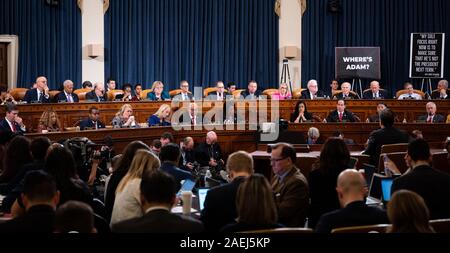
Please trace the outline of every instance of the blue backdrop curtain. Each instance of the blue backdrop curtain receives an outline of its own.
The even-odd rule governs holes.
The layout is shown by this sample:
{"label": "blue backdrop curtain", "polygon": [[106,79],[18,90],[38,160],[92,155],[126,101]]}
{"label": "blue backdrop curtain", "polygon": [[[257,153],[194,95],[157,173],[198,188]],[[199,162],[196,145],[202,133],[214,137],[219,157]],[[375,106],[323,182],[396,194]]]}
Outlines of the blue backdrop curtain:
{"label": "blue backdrop curtain", "polygon": [[17,86],[28,88],[35,82],[37,76],[43,75],[47,77],[50,89],[56,89],[60,87],[65,79],[72,79],[77,87],[81,87],[81,14],[75,0],[60,1],[60,6],[49,6],[45,4],[46,0],[0,0],[0,34],[11,34],[18,35],[19,39],[19,56]]}
{"label": "blue backdrop curtain", "polygon": [[[331,13],[327,11],[327,0],[310,0],[302,21],[302,40],[303,54],[302,81],[305,85],[309,79],[317,79],[322,89],[329,90],[329,84],[335,75],[334,65],[335,59],[335,47],[360,46],[376,46],[381,48],[381,71],[382,76],[381,85],[389,90],[393,95],[396,90],[401,89],[404,81],[413,81],[415,88],[420,88],[420,80],[409,80],[410,34],[414,32],[429,32],[446,33],[446,39],[445,48],[448,49],[450,45],[450,1],[446,0],[342,0],[342,13]],[[450,58],[446,52],[444,77],[448,77],[450,68]],[[363,88],[368,86],[369,80],[363,80]],[[433,80],[433,89],[438,81]]]}
{"label": "blue backdrop curtain", "polygon": [[178,88],[180,80],[187,80],[193,86],[210,86],[219,79],[225,82],[235,81],[240,87],[246,87],[248,80],[255,79],[263,87],[276,86],[278,77],[278,18],[274,11],[274,0],[130,0],[125,1],[111,1],[109,10],[105,16],[105,78],[112,77],[121,84],[128,82],[133,84],[141,83],[148,89],[155,80],[162,80],[168,89]]}

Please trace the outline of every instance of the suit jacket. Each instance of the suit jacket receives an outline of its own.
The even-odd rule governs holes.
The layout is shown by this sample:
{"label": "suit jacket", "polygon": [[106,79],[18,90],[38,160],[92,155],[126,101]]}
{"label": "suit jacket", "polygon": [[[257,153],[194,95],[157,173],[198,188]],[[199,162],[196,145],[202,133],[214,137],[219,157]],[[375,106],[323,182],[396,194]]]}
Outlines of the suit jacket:
{"label": "suit jacket", "polygon": [[273,191],[275,195],[275,200],[278,211],[278,222],[289,227],[303,227],[305,222],[309,205],[309,192],[307,180],[297,167],[295,167],[290,170],[281,182],[278,175],[273,176],[271,183]]}
{"label": "suit jacket", "polygon": [[[363,95],[363,99],[375,99],[377,98],[373,97],[373,94],[371,90],[364,92]],[[389,97],[388,98],[388,94],[387,92],[383,90],[379,90],[378,95],[379,98],[377,99],[388,99]]]}
{"label": "suit jacket", "polygon": [[[81,130],[85,130],[86,128],[90,128],[95,129],[95,125],[93,121],[89,118],[87,118],[83,120],[79,123],[80,129]],[[97,123],[97,129],[105,128],[105,124],[98,120]]]}
{"label": "suit jacket", "polygon": [[53,224],[55,212],[51,206],[45,205],[37,205],[29,208],[29,210],[22,216],[0,224],[0,233],[31,233],[29,232],[38,233],[53,233]]}
{"label": "suit jacket", "polygon": [[[352,112],[347,110],[344,110],[342,118],[342,122],[355,122],[357,121]],[[339,115],[337,110],[333,110],[335,111],[330,112],[326,119],[327,122],[340,122],[339,119]]]}
{"label": "suit jacket", "polygon": [[245,177],[237,177],[230,183],[215,187],[209,190],[206,196],[204,203],[204,209],[202,210],[200,220],[204,223],[206,231],[211,232],[218,232],[224,226],[235,221],[235,218],[237,218],[236,203],[236,197],[238,189],[240,185],[245,179]]}
{"label": "suit jacket", "polygon": [[[440,91],[434,91],[433,93],[432,91],[431,98],[434,99],[441,99]],[[446,94],[447,92],[447,97],[444,99],[450,99],[450,92],[447,88]]]}
{"label": "suit jacket", "polygon": [[394,127],[387,127],[372,131],[368,139],[368,145],[364,153],[370,156],[370,161],[372,165],[378,166],[378,161],[381,151],[381,146],[386,144],[407,143],[409,142],[409,137],[407,133]]}
{"label": "suit jacket", "polygon": [[[173,97],[173,100],[183,101],[182,94],[182,93],[179,94]],[[194,98],[194,95],[193,97],[192,93],[187,93],[188,98],[191,102]]]}
{"label": "suit jacket", "polygon": [[112,231],[116,233],[177,233],[181,234],[192,233],[198,233],[203,232],[204,228],[201,222],[190,217],[173,214],[166,210],[161,209],[158,209],[150,211],[141,217],[127,220],[112,225]]}
{"label": "suit jacket", "polygon": [[[306,112],[305,111],[304,116],[306,119],[307,120],[313,121],[313,114],[308,112]],[[295,122],[296,118],[297,119],[298,116],[299,115],[294,113],[296,112],[292,113],[291,112],[290,121],[291,123]],[[300,119],[300,122],[302,122],[302,119]]]}
{"label": "suit jacket", "polygon": [[[13,132],[10,126],[4,117],[0,122],[0,130],[1,128],[4,132],[8,132],[12,133]],[[16,131],[13,133],[18,134],[22,134],[25,132],[21,129],[20,124],[14,121],[14,122],[11,123],[14,124]]]}
{"label": "suit jacket", "polygon": [[359,95],[355,94],[349,93],[348,97],[344,98],[344,97],[343,93],[339,93],[335,95],[334,94],[333,99],[341,100],[342,99],[360,99]]}
{"label": "suit jacket", "polygon": [[[445,119],[443,115],[437,114],[435,114],[433,118],[432,123],[445,123]],[[424,121],[426,122],[428,118],[428,115],[422,115],[418,117],[419,122],[420,121]]]}
{"label": "suit jacket", "polygon": [[163,162],[161,165],[160,170],[161,170],[169,174],[174,177],[175,181],[178,183],[177,188],[178,191],[181,185],[179,183],[183,180],[189,179],[193,181],[195,181],[195,180],[191,173],[182,170],[173,164],[169,162]]}
{"label": "suit jacket", "polygon": [[[307,90],[302,91],[301,94],[301,98],[307,100],[311,100],[311,95],[309,91],[309,90],[305,89]],[[316,94],[316,97],[325,97],[325,93],[323,91],[319,90],[318,90]]]}
{"label": "suit jacket", "polygon": [[379,116],[379,114],[373,114],[375,115],[370,115],[368,118],[369,122],[374,123],[378,122],[380,121]]}
{"label": "suit jacket", "polygon": [[356,201],[351,203],[350,203],[345,207],[341,209],[330,212],[323,215],[320,219],[316,227],[316,232],[321,233],[330,233],[332,229],[337,228],[353,226],[358,226],[380,224],[385,224],[389,223],[388,218],[385,211],[378,207],[367,206],[364,201]]}
{"label": "suit jacket", "polygon": [[180,169],[187,171],[190,171],[190,169],[185,166],[185,164],[190,163],[194,163],[195,161],[195,157],[194,152],[195,151],[191,150],[186,151],[181,148],[181,153],[182,153],[180,157],[179,165],[178,165]]}
{"label": "suit jacket", "polygon": [[424,200],[430,212],[430,218],[433,219],[450,218],[450,175],[434,169],[426,165],[422,166],[419,166],[411,170],[407,173],[395,179],[390,190],[393,193],[398,190],[405,189],[413,191],[420,195]]}
{"label": "suit jacket", "polygon": [[[158,101],[158,100],[154,92],[150,92],[148,93],[147,94],[147,99],[153,101]],[[161,94],[161,99],[159,99],[159,101],[163,100],[170,99],[170,97],[167,93],[163,91]]]}
{"label": "suit jacket", "polygon": [[170,126],[171,124],[171,122],[163,121],[161,121],[159,117],[155,115],[151,115],[148,120],[148,125],[151,126]]}
{"label": "suit jacket", "polygon": [[[250,94],[248,90],[246,90],[241,93],[241,98],[246,99]],[[254,95],[256,98],[260,98],[261,95],[262,97],[262,92],[260,90],[256,90],[254,94]]]}
{"label": "suit jacket", "polygon": [[[27,90],[27,91],[23,99],[23,101],[25,101],[28,103],[37,102],[38,98],[38,95],[37,88],[32,88],[34,89]],[[49,95],[47,98],[43,95],[41,95],[40,101],[37,103],[51,103]]]}
{"label": "suit jacket", "polygon": [[[206,98],[208,100],[217,100],[218,94],[218,92],[212,92],[211,94],[210,92]],[[225,99],[229,98],[227,97],[233,95],[227,92],[223,92],[222,96],[224,101]]]}
{"label": "suit jacket", "polygon": [[[67,99],[66,95],[63,90],[62,92],[58,93],[55,99],[56,102],[68,102]],[[73,102],[79,102],[79,99],[77,94],[72,93],[69,95],[73,97],[72,98]]]}
{"label": "suit jacket", "polygon": [[97,97],[96,93],[95,95],[95,90],[91,90],[93,91],[86,93],[85,98],[87,100],[98,102],[103,102],[108,100],[106,98],[105,95],[101,97]]}
{"label": "suit jacket", "polygon": [[209,145],[205,142],[203,142],[199,144],[195,150],[195,159],[200,165],[201,166],[209,166],[210,157],[218,161],[222,158],[222,154],[221,149],[217,142],[212,145]]}

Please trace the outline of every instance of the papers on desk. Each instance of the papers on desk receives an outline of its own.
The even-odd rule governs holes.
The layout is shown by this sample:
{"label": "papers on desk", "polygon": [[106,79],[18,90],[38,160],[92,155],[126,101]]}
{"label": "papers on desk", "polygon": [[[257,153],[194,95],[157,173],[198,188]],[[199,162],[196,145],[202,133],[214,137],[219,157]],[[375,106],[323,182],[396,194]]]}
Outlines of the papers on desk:
{"label": "papers on desk", "polygon": [[[177,207],[173,207],[171,211],[172,213],[181,214],[183,213],[183,207],[181,206],[175,206]],[[191,208],[191,213],[194,213],[199,211],[193,208]]]}

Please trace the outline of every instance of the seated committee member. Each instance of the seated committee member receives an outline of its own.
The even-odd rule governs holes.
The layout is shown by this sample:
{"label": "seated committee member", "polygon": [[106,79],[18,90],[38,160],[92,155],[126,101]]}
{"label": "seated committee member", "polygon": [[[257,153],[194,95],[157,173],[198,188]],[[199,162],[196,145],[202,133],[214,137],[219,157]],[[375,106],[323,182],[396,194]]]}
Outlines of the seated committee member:
{"label": "seated committee member", "polygon": [[412,84],[408,82],[407,81],[404,85],[404,89],[408,91],[407,93],[403,94],[398,97],[398,100],[408,99],[413,100],[421,100],[422,98],[422,96],[416,93],[414,93],[414,89]]}
{"label": "seated committee member", "polygon": [[422,115],[418,117],[418,121],[422,122],[431,123],[444,123],[445,119],[443,115],[437,114],[436,115],[437,108],[435,103],[433,102],[428,102],[426,105],[426,109],[427,113],[426,115]]}
{"label": "seated committee member", "polygon": [[291,144],[285,143],[278,143],[273,146],[270,159],[271,164],[274,175],[271,181],[271,184],[274,194],[278,212],[278,222],[289,227],[304,227],[305,222],[309,205],[309,192],[308,183],[305,177],[295,165],[296,159],[296,150]]}
{"label": "seated committee member", "polygon": [[94,84],[94,89],[90,92],[86,93],[85,98],[86,100],[91,101],[98,102],[102,102],[107,101],[104,90],[103,83],[99,82],[98,82]]}
{"label": "seated committee member", "polygon": [[180,101],[190,101],[194,99],[193,95],[189,91],[189,83],[185,80],[184,80],[180,82],[180,85],[181,93],[173,97],[173,100]]}
{"label": "seated committee member", "polygon": [[147,95],[147,99],[151,101],[159,101],[170,100],[170,96],[164,91],[164,84],[160,81],[154,81],[152,85],[152,92],[149,92]]}
{"label": "seated committee member", "polygon": [[129,128],[135,127],[139,127],[139,124],[135,121],[135,117],[131,114],[133,114],[133,110],[131,105],[129,104],[124,104],[121,108],[116,114],[112,121],[112,124],[114,128],[124,128],[131,127]]}
{"label": "seated committee member", "polygon": [[211,100],[222,101],[226,99],[227,99],[227,97],[231,95],[227,92],[225,92],[224,85],[223,81],[217,81],[216,85],[217,91],[209,93],[206,98],[207,100]]}
{"label": "seated committee member", "polygon": [[172,114],[171,108],[169,104],[162,104],[155,114],[151,115],[148,120],[148,125],[151,126],[170,126],[171,124],[171,112]]}
{"label": "seated committee member", "polygon": [[187,234],[203,232],[204,228],[201,222],[188,216],[175,214],[171,213],[171,209],[175,205],[176,197],[176,183],[170,175],[161,171],[156,171],[152,173],[143,173],[139,186],[140,196],[140,209],[144,210],[142,216],[122,221],[113,225],[111,230],[115,233],[180,233]]}
{"label": "seated committee member", "polygon": [[346,110],[345,101],[341,99],[337,101],[337,109],[330,112],[326,119],[325,118],[325,122],[356,122],[357,120],[354,114],[350,111]]}
{"label": "seated committee member", "polygon": [[9,90],[5,92],[2,91],[1,93],[0,100],[1,105],[5,105],[7,103],[17,104],[17,102],[11,94]]}
{"label": "seated committee member", "polygon": [[122,94],[117,94],[114,99],[117,101],[131,101],[132,99],[132,88],[131,84],[127,83],[125,83],[124,85],[123,83],[122,89],[124,93]]}
{"label": "seated committee member", "polygon": [[325,94],[327,97],[332,98],[337,91],[339,91],[339,82],[336,80],[332,80],[330,84],[330,92],[327,94]]}
{"label": "seated committee member", "polygon": [[141,99],[141,95],[143,88],[142,90],[142,85],[140,84],[136,84],[134,90],[135,95],[132,97],[131,101],[141,101],[142,97]]}
{"label": "seated committee member", "polygon": [[48,109],[42,113],[41,117],[39,121],[37,129],[37,133],[57,132],[63,130],[60,122],[56,112],[50,109]]}
{"label": "seated committee member", "polygon": [[316,80],[309,80],[307,86],[307,90],[302,91],[301,94],[302,99],[311,100],[315,99],[319,97],[324,97],[324,92],[320,90],[318,90],[318,84]]}
{"label": "seated committee member", "polygon": [[313,119],[313,114],[308,112],[307,109],[306,104],[304,101],[300,100],[301,101],[298,101],[295,107],[295,111],[291,114],[290,121],[292,123],[311,122]]}
{"label": "seated committee member", "polygon": [[367,123],[372,123],[381,121],[379,119],[379,116],[380,112],[387,108],[386,104],[382,103],[378,103],[377,106],[377,113],[373,115],[370,115],[366,120]]}
{"label": "seated committee member", "polygon": [[244,151],[238,151],[231,154],[228,158],[226,166],[227,171],[231,180],[230,182],[210,189],[207,194],[204,203],[204,208],[201,212],[200,220],[204,223],[207,232],[217,232],[225,225],[235,221],[237,217],[236,201],[236,197],[239,187],[244,181],[248,177],[254,173],[253,167],[254,163],[252,156],[248,153]]}
{"label": "seated committee member", "polygon": [[46,77],[42,76],[41,76],[36,79],[36,87],[26,91],[23,101],[25,101],[28,103],[48,103],[52,102],[50,100],[49,89],[47,85],[47,81]]}
{"label": "seated committee member", "polygon": [[262,95],[262,92],[256,88],[258,88],[258,85],[256,81],[252,80],[250,81],[249,81],[247,89],[241,93],[241,98],[248,99],[260,99]]}
{"label": "seated committee member", "polygon": [[429,209],[431,219],[435,219],[450,218],[450,204],[448,200],[450,199],[450,175],[432,168],[430,159],[431,157],[430,149],[428,143],[422,139],[416,139],[408,144],[407,155],[406,153],[405,160],[410,169],[410,171],[395,179],[392,185],[391,192],[394,193],[402,189],[410,190],[420,195],[425,201]]}
{"label": "seated committee member", "polygon": [[93,89],[93,85],[91,81],[84,81],[82,84],[82,88],[85,89]]}
{"label": "seated committee member", "polygon": [[437,90],[433,92],[432,91],[431,98],[434,99],[450,99],[450,90],[448,90],[448,81],[446,80],[440,80],[438,83]]}
{"label": "seated committee member", "polygon": [[355,93],[351,93],[351,84],[347,82],[345,82],[341,84],[341,90],[343,91],[333,95],[333,99],[345,99],[343,100],[352,99],[359,99],[359,96]]}
{"label": "seated committee member", "polygon": [[[179,118],[177,124],[184,125],[190,125],[194,126],[202,124],[202,117],[201,113],[198,109],[198,108],[197,104],[193,102],[189,104],[189,107],[188,111],[185,107],[179,109],[182,113]],[[174,124],[176,120],[177,119],[174,119]]]}
{"label": "seated committee member", "polygon": [[15,104],[11,103],[7,103],[5,106],[6,115],[5,116],[0,122],[0,128],[3,132],[7,132],[19,134],[22,134],[26,132],[26,128],[24,124],[22,119],[18,115],[19,113],[18,108]]}
{"label": "seated committee member", "polygon": [[90,107],[89,110],[89,117],[81,121],[80,122],[79,127],[80,125],[80,130],[97,129],[105,128],[105,125],[99,119],[100,112],[98,108],[96,107]]}
{"label": "seated committee member", "polygon": [[290,93],[288,89],[288,85],[285,83],[281,83],[279,86],[278,92],[275,93],[271,95],[271,99],[278,100],[283,100],[290,99],[292,98],[292,94]]}
{"label": "seated committee member", "polygon": [[340,173],[337,180],[337,185],[336,189],[340,204],[342,208],[334,211],[329,212],[321,216],[317,225],[315,231],[319,233],[330,233],[333,229],[338,228],[354,226],[358,226],[380,224],[384,224],[389,223],[386,212],[380,208],[366,205],[365,200],[367,193],[367,189],[366,182],[362,174],[353,169],[347,169]]}
{"label": "seated committee member", "polygon": [[234,82],[231,82],[227,83],[227,89],[229,94],[232,95],[233,95],[233,92],[236,91],[236,84]]}
{"label": "seated committee member", "polygon": [[74,87],[74,85],[72,81],[70,80],[66,80],[65,82],[64,80],[63,86],[64,88],[62,92],[58,93],[55,100],[57,101],[55,102],[61,102],[74,103],[79,102],[79,100],[78,95],[73,93]]}
{"label": "seated committee member", "polygon": [[363,99],[388,99],[388,95],[386,91],[380,89],[380,86],[378,81],[372,81],[370,84],[370,90],[367,91],[363,93]]}

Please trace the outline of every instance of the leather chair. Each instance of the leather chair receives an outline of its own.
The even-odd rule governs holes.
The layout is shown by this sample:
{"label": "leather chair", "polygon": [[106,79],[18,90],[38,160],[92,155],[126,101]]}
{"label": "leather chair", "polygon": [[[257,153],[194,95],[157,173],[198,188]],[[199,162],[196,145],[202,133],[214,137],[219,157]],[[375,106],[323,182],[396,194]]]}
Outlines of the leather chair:
{"label": "leather chair", "polygon": [[10,90],[10,94],[13,96],[14,100],[19,101],[23,100],[23,99],[25,95],[25,93],[29,90],[26,88],[14,88]]}
{"label": "leather chair", "polygon": [[49,91],[50,101],[59,102],[57,101],[56,100],[56,96],[61,92],[63,91],[55,90],[51,90]]}
{"label": "leather chair", "polygon": [[146,89],[142,91],[141,94],[141,99],[143,100],[147,99],[148,92],[149,93],[150,93],[154,90],[150,89]]}
{"label": "leather chair", "polygon": [[252,234],[307,234],[314,233],[314,231],[310,228],[296,227],[292,227],[290,228],[276,228],[270,229],[254,230],[238,232],[238,233],[242,233],[247,234],[247,233]]}
{"label": "leather chair", "polygon": [[297,89],[293,90],[292,95],[293,98],[296,99],[300,99],[302,95],[301,94],[302,91],[307,90],[303,88],[299,88],[301,89]]}
{"label": "leather chair", "polygon": [[86,92],[87,93],[92,91],[92,89],[86,88],[78,89],[73,92],[75,95],[76,93],[80,101],[84,101],[86,96]]}
{"label": "leather chair", "polygon": [[272,96],[273,94],[278,92],[278,89],[267,89],[263,91],[262,94],[268,97],[268,98],[272,98]]}
{"label": "leather chair", "polygon": [[380,233],[386,233],[387,228],[388,228],[392,225],[388,224],[377,224],[375,225],[360,226],[344,227],[340,228],[336,228],[331,231],[331,233],[373,233],[371,232]]}
{"label": "leather chair", "polygon": [[[406,94],[410,91],[409,90],[403,89],[396,92],[396,98],[400,97],[401,95]],[[413,93],[418,94],[423,98],[421,99],[425,99],[425,93],[419,90],[415,90],[414,88]]]}
{"label": "leather chair", "polygon": [[117,90],[111,90],[107,92],[107,97],[108,101],[114,101],[116,96],[120,94],[124,94],[124,91],[123,90],[119,90],[115,89]]}
{"label": "leather chair", "polygon": [[239,98],[241,96],[241,92],[245,91],[243,90],[245,89],[239,89],[235,90],[232,94],[234,98]]}

